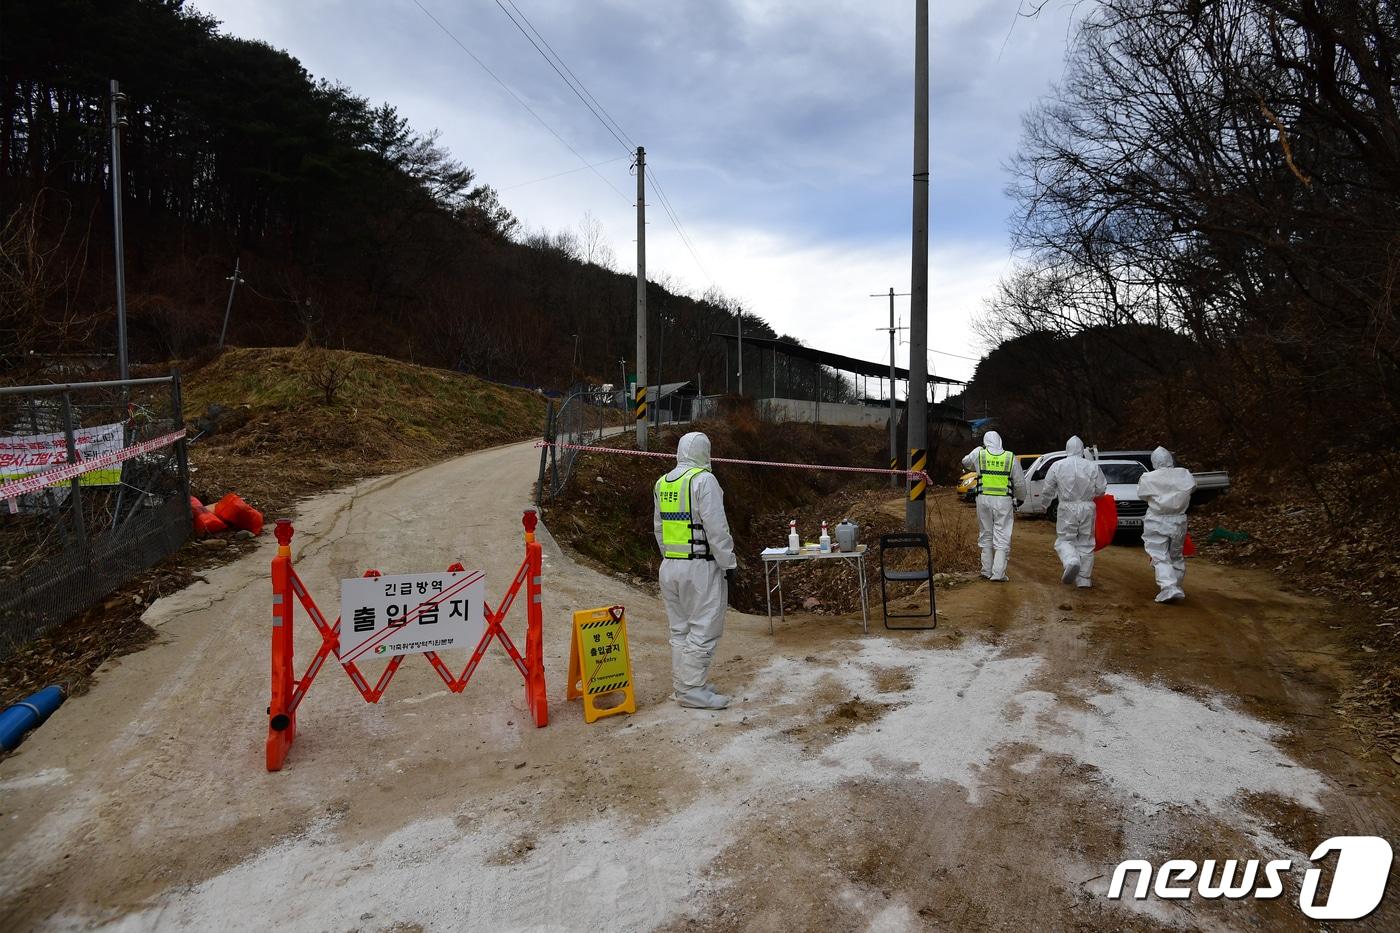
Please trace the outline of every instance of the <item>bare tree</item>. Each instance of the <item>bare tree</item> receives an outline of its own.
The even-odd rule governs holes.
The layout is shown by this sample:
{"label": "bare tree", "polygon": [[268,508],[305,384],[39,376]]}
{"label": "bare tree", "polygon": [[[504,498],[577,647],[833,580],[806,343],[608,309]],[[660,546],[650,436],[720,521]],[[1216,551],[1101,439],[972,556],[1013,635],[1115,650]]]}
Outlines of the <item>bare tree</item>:
{"label": "bare tree", "polygon": [[[1400,70],[1400,24],[1383,0],[1320,5],[1312,0],[1103,0],[1082,20],[1057,92],[1026,116],[1023,146],[1013,164],[1018,211],[1014,241],[1028,261],[1004,285],[983,323],[990,335],[1150,325],[1189,335],[1202,352],[1203,392],[1218,392],[1222,411],[1253,403],[1258,418],[1277,417],[1279,397],[1289,399],[1288,411],[1361,423],[1380,415],[1394,437],[1400,393],[1400,334],[1391,287],[1400,251],[1400,132],[1394,75]],[[1219,385],[1249,385],[1248,392],[1224,394]]]}
{"label": "bare tree", "polygon": [[607,241],[603,225],[591,211],[586,211],[579,225],[577,236],[578,256],[583,262],[611,270],[615,267],[616,257]]}
{"label": "bare tree", "polygon": [[56,233],[46,238],[42,228],[47,191],[41,190],[31,199],[15,206],[0,226],[0,347],[0,362],[12,366],[37,347],[62,347],[82,337],[88,330],[92,316],[76,313],[73,300],[86,268],[89,226],[74,250],[65,249],[71,205],[63,198],[63,220]]}
{"label": "bare tree", "polygon": [[351,356],[345,353],[318,348],[306,350],[301,356],[301,378],[308,387],[318,393],[322,404],[329,406],[334,405],[338,393],[351,376],[353,369]]}

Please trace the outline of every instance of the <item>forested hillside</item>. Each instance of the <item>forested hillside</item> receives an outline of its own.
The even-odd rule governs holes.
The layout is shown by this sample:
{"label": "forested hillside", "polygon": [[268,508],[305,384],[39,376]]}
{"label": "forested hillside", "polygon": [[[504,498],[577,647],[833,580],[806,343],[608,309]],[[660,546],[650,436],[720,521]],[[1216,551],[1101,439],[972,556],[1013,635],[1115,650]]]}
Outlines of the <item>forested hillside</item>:
{"label": "forested hillside", "polygon": [[[621,360],[635,356],[635,281],[610,267],[585,219],[580,231],[532,232],[501,205],[493,188],[466,166],[472,153],[446,153],[431,131],[411,127],[390,103],[371,102],[330,78],[312,76],[287,52],[219,33],[218,23],[179,0],[4,0],[0,100],[0,369],[23,367],[38,353],[113,351],[115,340],[107,104],[109,79],[117,78],[126,97],[123,163],[128,299],[133,359],[148,362],[196,354],[217,341],[235,258],[247,283],[238,293],[228,341],[243,345],[316,344],[378,353],[508,381],[559,388],[578,378],[619,382]],[[650,360],[664,359],[666,381],[702,377],[708,391],[724,385],[725,345],[711,334],[733,331],[738,304],[715,291],[700,299],[650,284]],[[745,332],[777,337],[760,318],[745,313]]]}

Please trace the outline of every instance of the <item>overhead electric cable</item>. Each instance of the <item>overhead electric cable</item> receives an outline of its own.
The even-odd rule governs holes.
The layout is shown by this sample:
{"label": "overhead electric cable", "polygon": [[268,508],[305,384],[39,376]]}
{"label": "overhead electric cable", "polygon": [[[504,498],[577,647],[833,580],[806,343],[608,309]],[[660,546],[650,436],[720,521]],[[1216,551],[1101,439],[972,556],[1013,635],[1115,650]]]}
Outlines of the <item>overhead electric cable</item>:
{"label": "overhead electric cable", "polygon": [[545,46],[588,98],[592,101],[633,150],[638,145],[631,139],[616,120],[588,89],[564,61],[540,32],[533,25],[513,0],[506,0],[534,34]]}
{"label": "overhead electric cable", "polygon": [[674,208],[656,178],[654,171],[648,174],[648,180],[656,193],[665,213],[675,229],[680,239],[701,272],[713,287],[715,283],[700,259]]}
{"label": "overhead electric cable", "polygon": [[[599,112],[602,108],[591,103],[592,96],[553,49],[549,47],[552,58],[531,35],[532,30],[545,45],[549,45],[531,23],[528,32],[521,20],[528,24],[528,20],[512,1],[509,10],[502,0],[495,0],[496,4],[533,47],[612,137],[626,150],[635,150],[637,147],[625,138],[625,133],[619,135],[621,128],[614,129],[615,121],[610,125],[611,115],[606,118]],[[567,77],[565,71],[569,72]]]}
{"label": "overhead electric cable", "polygon": [[523,108],[552,135],[627,203],[633,202],[624,194],[593,166],[546,121],[475,54],[430,11],[418,0],[413,0],[414,4],[450,39],[495,81]]}
{"label": "overhead electric cable", "polygon": [[503,192],[573,174],[587,169],[600,167],[629,157],[629,155],[624,155],[594,163],[588,164],[540,178],[515,184],[497,189],[499,192]]}
{"label": "overhead electric cable", "polygon": [[[593,116],[630,155],[637,147],[625,130],[588,89],[513,0],[495,0],[496,4],[514,25]],[[681,222],[677,212],[656,176],[654,163],[649,163],[647,178],[665,213],[685,248],[706,280],[713,286],[714,280],[699,257],[693,241]]]}

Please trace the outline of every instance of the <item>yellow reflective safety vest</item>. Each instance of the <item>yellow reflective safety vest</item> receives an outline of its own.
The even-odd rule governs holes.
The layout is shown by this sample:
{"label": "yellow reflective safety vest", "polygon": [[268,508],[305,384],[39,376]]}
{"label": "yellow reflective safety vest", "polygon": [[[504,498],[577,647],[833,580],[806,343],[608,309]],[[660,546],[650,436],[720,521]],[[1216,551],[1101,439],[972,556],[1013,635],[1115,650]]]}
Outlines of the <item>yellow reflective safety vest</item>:
{"label": "yellow reflective safety vest", "polygon": [[704,468],[692,468],[673,480],[668,480],[664,474],[655,484],[655,494],[662,525],[663,557],[673,559],[696,559],[713,560],[703,530],[703,525],[695,519],[691,507],[691,485],[696,476],[710,471]]}
{"label": "yellow reflective safety vest", "polygon": [[1010,495],[1012,470],[1015,455],[1010,451],[1005,449],[1001,455],[992,454],[984,448],[979,453],[978,464],[979,482],[978,495],[1005,497]]}

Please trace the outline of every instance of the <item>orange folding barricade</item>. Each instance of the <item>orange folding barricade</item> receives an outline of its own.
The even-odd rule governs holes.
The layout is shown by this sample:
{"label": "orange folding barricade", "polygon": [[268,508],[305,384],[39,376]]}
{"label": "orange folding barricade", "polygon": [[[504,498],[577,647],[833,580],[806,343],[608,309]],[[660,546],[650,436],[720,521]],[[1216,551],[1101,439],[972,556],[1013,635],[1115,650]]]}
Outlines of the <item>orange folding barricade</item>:
{"label": "orange folding barricade", "polygon": [[[328,623],[293,567],[290,545],[295,530],[289,520],[277,520],[275,534],[280,548],[270,567],[273,594],[271,648],[271,698],[267,711],[269,719],[266,746],[266,764],[269,772],[282,769],[297,733],[297,710],[326,660],[334,655],[366,702],[377,703],[406,656],[397,654],[391,658],[372,687],[354,661],[341,659],[339,638],[341,619]],[[548,725],[548,706],[543,665],[542,612],[542,548],[533,534],[538,520],[535,511],[527,509],[522,520],[525,530],[525,557],[508,590],[496,608],[486,607],[486,628],[461,674],[455,677],[435,651],[423,654],[452,693],[463,692],[492,640],[499,640],[524,680],[527,705],[537,728]],[[293,610],[299,601],[323,640],[301,678],[294,676]],[[522,587],[526,593],[526,637],[523,657],[502,625]],[[465,568],[455,563],[447,571],[458,572]],[[364,576],[381,576],[378,570],[367,570]]]}

